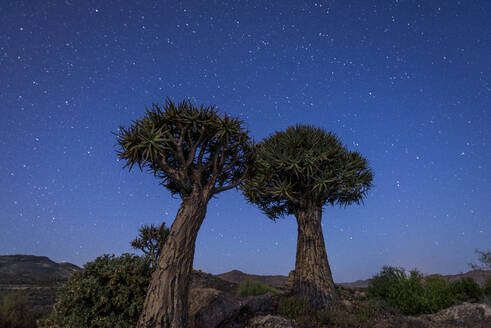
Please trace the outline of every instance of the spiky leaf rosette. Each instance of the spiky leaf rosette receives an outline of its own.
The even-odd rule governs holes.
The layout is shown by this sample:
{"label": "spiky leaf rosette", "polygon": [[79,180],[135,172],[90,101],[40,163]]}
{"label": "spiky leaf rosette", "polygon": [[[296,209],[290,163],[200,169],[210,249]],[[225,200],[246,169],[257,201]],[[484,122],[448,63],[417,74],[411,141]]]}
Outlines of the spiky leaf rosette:
{"label": "spiky leaf rosette", "polygon": [[144,225],[139,228],[139,233],[137,237],[130,244],[133,248],[142,251],[146,256],[150,258],[152,268],[155,268],[157,264],[160,257],[161,251],[164,244],[170,232],[169,228],[165,227],[165,222],[163,222],[160,227],[153,225]]}
{"label": "spiky leaf rosette", "polygon": [[162,179],[161,184],[169,189],[173,193],[185,197],[194,191],[206,192],[211,196],[222,191],[237,187],[241,182],[246,171],[246,166],[251,150],[251,142],[247,131],[243,127],[243,122],[236,118],[220,114],[216,111],[214,106],[198,107],[185,100],[176,105],[167,97],[164,107],[154,104],[151,109],[147,109],[146,114],[127,128],[121,126],[116,135],[120,148],[118,152],[119,158],[125,162],[130,169],[136,164],[142,169],[146,167],[158,177]]}
{"label": "spiky leaf rosette", "polygon": [[346,149],[335,135],[320,128],[304,125],[298,125],[294,127],[289,127],[286,131],[276,132],[255,146],[254,159],[251,164],[245,181],[242,187],[243,192],[248,201],[256,205],[273,220],[287,214],[294,214],[296,209],[315,205],[322,206],[327,203],[333,205],[337,204],[346,206],[352,203],[359,203],[365,196],[372,183],[373,175],[366,159],[356,152],[352,152]]}

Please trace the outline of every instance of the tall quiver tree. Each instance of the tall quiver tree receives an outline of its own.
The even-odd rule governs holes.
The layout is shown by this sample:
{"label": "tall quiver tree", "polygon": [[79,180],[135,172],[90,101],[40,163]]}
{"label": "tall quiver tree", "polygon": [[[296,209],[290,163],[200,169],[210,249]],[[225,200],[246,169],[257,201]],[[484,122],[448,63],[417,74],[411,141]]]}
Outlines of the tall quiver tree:
{"label": "tall quiver tree", "polygon": [[371,185],[373,176],[366,159],[356,152],[348,151],[334,134],[312,126],[298,125],[283,132],[276,132],[255,146],[254,159],[249,169],[246,180],[242,186],[243,192],[248,201],[258,206],[267,216],[273,220],[286,215],[295,215],[298,226],[298,234],[295,269],[291,286],[293,294],[308,299],[313,306],[319,308],[328,305],[339,298],[334,285],[328,261],[322,230],[322,209],[325,204],[345,206],[362,201]]}
{"label": "tall quiver tree", "polygon": [[127,128],[121,127],[116,134],[119,147],[119,157],[131,169],[136,163],[142,171],[144,167],[152,172],[173,195],[179,195],[182,202],[163,247],[151,281],[137,327],[162,327],[183,328],[187,325],[188,294],[197,234],[205,216],[209,200],[218,193],[237,187],[243,180],[251,148],[251,142],[241,120],[217,113],[213,106],[198,108],[186,100],[176,105],[168,98],[163,107],[155,105],[140,119]]}

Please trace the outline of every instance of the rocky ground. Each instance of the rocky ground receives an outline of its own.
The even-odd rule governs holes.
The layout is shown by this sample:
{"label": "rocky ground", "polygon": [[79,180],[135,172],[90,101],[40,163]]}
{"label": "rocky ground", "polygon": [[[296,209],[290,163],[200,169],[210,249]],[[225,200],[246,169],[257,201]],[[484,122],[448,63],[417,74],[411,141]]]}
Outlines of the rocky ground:
{"label": "rocky ground", "polygon": [[[207,328],[270,328],[293,327],[298,328],[325,327],[425,328],[429,327],[444,328],[449,327],[487,328],[491,327],[491,309],[488,305],[464,303],[444,310],[436,314],[416,317],[404,316],[393,310],[374,305],[366,297],[366,281],[337,285],[342,299],[339,305],[333,307],[328,311],[292,319],[278,313],[278,304],[287,296],[284,287],[288,282],[287,276],[261,276],[249,275],[236,270],[217,276],[194,270],[190,294],[190,327]],[[56,263],[44,257],[17,255],[13,256],[0,256],[0,295],[19,289],[26,291],[34,309],[41,311],[48,311],[54,302],[56,288],[67,279],[70,273],[81,269],[69,263]],[[276,295],[270,294],[243,298],[237,297],[239,282],[247,278],[257,280],[275,287],[281,292]],[[449,276],[449,280],[465,275],[471,275],[478,280],[489,275],[491,271],[484,272],[472,271],[465,274]]]}
{"label": "rocky ground", "polygon": [[224,281],[212,275],[198,271],[194,272],[192,289],[190,295],[190,326],[204,328],[282,328],[333,327],[416,328],[427,328],[434,327],[438,328],[455,327],[478,328],[491,327],[491,308],[486,304],[478,304],[464,303],[444,310],[436,314],[413,317],[401,315],[395,311],[376,306],[366,299],[365,289],[361,288],[349,288],[338,286],[342,300],[340,304],[327,311],[318,314],[292,319],[278,314],[277,307],[282,298],[287,297],[284,293],[277,295],[271,294],[241,298],[235,296],[238,284]]}

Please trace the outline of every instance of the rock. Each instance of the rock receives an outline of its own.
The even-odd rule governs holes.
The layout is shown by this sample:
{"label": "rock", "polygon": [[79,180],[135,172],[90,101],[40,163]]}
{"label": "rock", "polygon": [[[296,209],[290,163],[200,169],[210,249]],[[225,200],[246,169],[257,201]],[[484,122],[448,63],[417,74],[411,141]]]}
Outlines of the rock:
{"label": "rock", "polygon": [[408,317],[397,317],[390,319],[386,322],[383,321],[379,323],[374,325],[375,328],[428,328],[433,327],[428,322],[422,319],[415,317]]}
{"label": "rock", "polygon": [[351,311],[352,310],[354,306],[353,307],[353,303],[348,300],[341,300],[341,304],[349,311]]}
{"label": "rock", "polygon": [[486,304],[470,303],[464,303],[457,305],[451,307],[443,310],[435,314],[429,315],[424,315],[419,317],[435,322],[448,321],[454,320],[457,321],[464,321],[468,319],[479,320],[484,320],[491,319],[491,307]]}
{"label": "rock", "polygon": [[189,327],[212,328],[217,327],[224,322],[229,321],[235,316],[239,314],[242,305],[240,301],[232,297],[226,296],[223,292],[210,288],[194,288],[190,290],[189,299]]}
{"label": "rock", "polygon": [[246,328],[293,328],[293,326],[290,320],[280,316],[267,315],[265,316],[257,316],[252,318]]}
{"label": "rock", "polygon": [[256,296],[250,296],[246,298],[246,299],[242,301],[243,307],[248,309],[246,310],[257,315],[263,315],[271,313],[273,310],[273,303],[272,299],[275,294],[268,293],[268,294]]}
{"label": "rock", "polygon": [[273,309],[272,299],[274,294],[268,294],[257,296],[250,296],[246,298],[239,298],[212,288],[192,288],[189,295],[189,327],[204,328],[226,327],[229,328],[243,328],[250,317],[258,314],[263,315],[271,313]]}

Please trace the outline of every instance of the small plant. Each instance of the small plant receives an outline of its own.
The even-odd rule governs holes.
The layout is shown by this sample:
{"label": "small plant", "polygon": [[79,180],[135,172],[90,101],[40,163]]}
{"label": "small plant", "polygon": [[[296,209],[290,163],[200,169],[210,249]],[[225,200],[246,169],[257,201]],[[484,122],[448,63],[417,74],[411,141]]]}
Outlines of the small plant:
{"label": "small plant", "polygon": [[130,244],[134,249],[142,251],[150,260],[150,264],[153,269],[157,266],[161,251],[164,244],[170,232],[169,228],[165,227],[165,222],[163,222],[160,227],[158,227],[152,224],[151,226],[145,225],[141,226],[139,230],[139,234]]}
{"label": "small plant", "polygon": [[365,322],[366,322],[372,319],[377,318],[381,315],[382,311],[381,307],[380,307],[375,303],[369,300],[367,301],[361,302],[355,309],[354,314],[358,321]]}
{"label": "small plant", "polygon": [[422,313],[423,282],[423,275],[416,270],[411,271],[409,276],[407,276],[406,271],[402,268],[384,266],[381,272],[373,277],[368,289],[368,295],[370,298],[380,300],[385,302],[390,306],[399,309],[402,313],[410,315],[418,314]]}
{"label": "small plant", "polygon": [[342,303],[336,303],[318,312],[317,315],[318,319],[321,324],[336,327],[349,327],[356,326],[357,322],[357,319],[354,314],[349,311]]}
{"label": "small plant", "polygon": [[465,301],[476,302],[480,299],[482,295],[482,291],[479,285],[472,278],[468,277],[464,277],[454,281],[451,284],[451,288],[453,293],[456,300],[461,301]]}
{"label": "small plant", "polygon": [[424,313],[435,313],[439,311],[452,305],[455,299],[451,287],[450,283],[441,276],[436,275],[425,277],[424,284],[424,293],[423,297],[424,307]]}
{"label": "small plant", "polygon": [[402,268],[393,267],[389,266],[384,266],[379,274],[373,276],[367,291],[368,297],[376,299],[387,300],[393,292],[392,290],[397,288],[399,283],[406,278],[405,270]]}
{"label": "small plant", "polygon": [[482,288],[483,293],[486,297],[491,298],[491,277],[488,277],[485,281]]}
{"label": "small plant", "polygon": [[1,301],[0,306],[0,327],[7,328],[36,328],[36,319],[37,315],[31,310],[32,305],[30,304],[28,299],[26,295],[20,292],[13,292],[5,295]]}
{"label": "small plant", "polygon": [[268,293],[272,293],[277,294],[278,292],[279,291],[274,288],[269,286],[262,283],[258,281],[248,279],[244,279],[239,285],[238,292],[238,296],[242,297],[262,295]]}
{"label": "small plant", "polygon": [[475,248],[475,252],[478,256],[478,260],[481,264],[477,264],[469,263],[469,266],[473,269],[486,270],[490,270],[491,268],[491,251],[481,251]]}
{"label": "small plant", "polygon": [[313,308],[308,300],[298,297],[292,296],[287,298],[284,298],[279,302],[277,310],[278,314],[294,319],[305,317],[313,317],[316,313],[315,309]]}
{"label": "small plant", "polygon": [[402,313],[409,315],[416,315],[420,314],[425,313],[424,306],[424,297],[423,276],[420,272],[416,270],[412,270],[407,278],[399,281],[398,289],[392,291],[391,299],[394,305],[401,310]]}
{"label": "small plant", "polygon": [[332,327],[363,327],[368,326],[370,322],[380,317],[382,309],[373,302],[369,300],[360,302],[348,307],[342,303],[336,303],[318,312],[317,316],[320,324]]}

